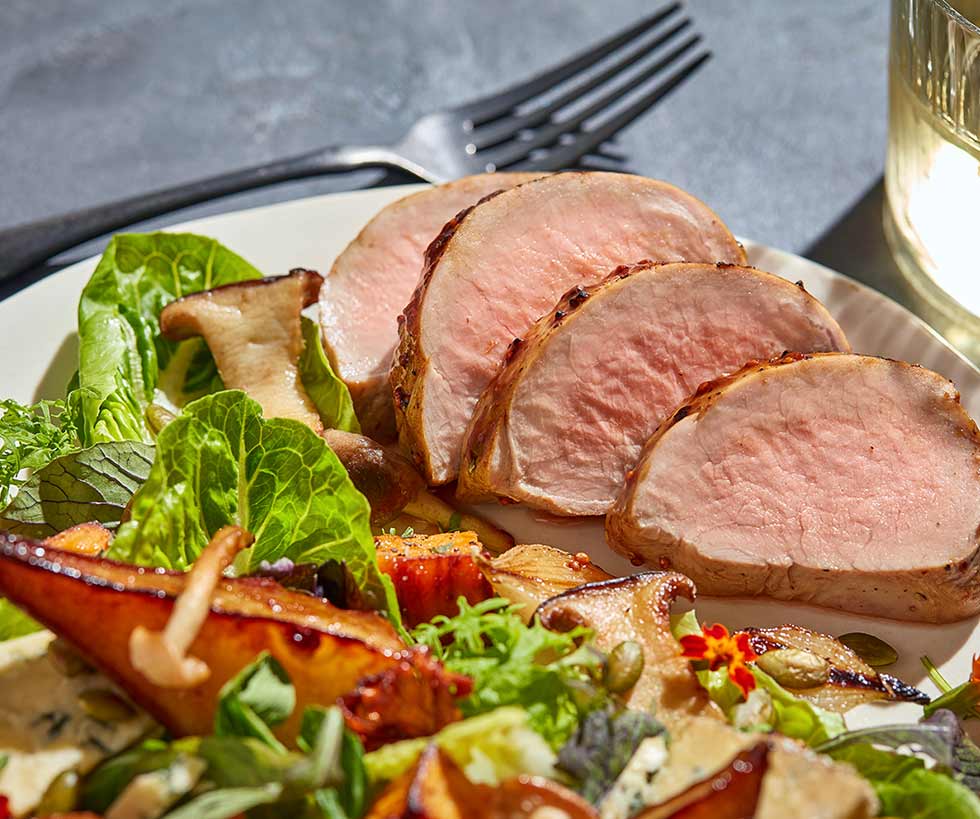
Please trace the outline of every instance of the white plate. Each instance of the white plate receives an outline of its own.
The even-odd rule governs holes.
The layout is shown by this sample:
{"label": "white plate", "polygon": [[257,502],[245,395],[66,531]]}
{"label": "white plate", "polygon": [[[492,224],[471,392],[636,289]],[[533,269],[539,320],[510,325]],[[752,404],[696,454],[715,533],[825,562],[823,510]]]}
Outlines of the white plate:
{"label": "white plate", "polygon": [[[349,193],[328,195],[206,218],[172,228],[213,236],[271,276],[301,265],[326,272],[338,253],[382,206],[422,186],[404,186]],[[843,327],[856,352],[874,354],[919,363],[949,377],[959,387],[964,405],[974,417],[980,417],[980,373],[918,318],[879,293],[798,256],[745,241],[751,264],[804,284],[807,290],[822,301]],[[76,306],[81,290],[98,261],[92,258],[67,268],[0,303],[0,395],[23,401],[60,397],[77,363]],[[732,626],[794,623],[834,634],[860,630],[879,635],[898,649],[901,661],[889,671],[933,694],[935,690],[924,676],[919,657],[927,653],[950,681],[960,682],[970,674],[971,646],[980,650],[976,618],[947,626],[918,625],[857,616],[811,607],[756,600],[702,599],[696,604],[702,619],[717,620]],[[483,510],[525,542],[548,543],[574,551],[586,551],[610,571],[629,572],[630,566],[606,548],[600,523],[595,520],[557,523],[520,508],[493,506]],[[850,713],[847,721],[853,726],[917,719],[922,712],[914,705],[880,707],[865,706]]]}

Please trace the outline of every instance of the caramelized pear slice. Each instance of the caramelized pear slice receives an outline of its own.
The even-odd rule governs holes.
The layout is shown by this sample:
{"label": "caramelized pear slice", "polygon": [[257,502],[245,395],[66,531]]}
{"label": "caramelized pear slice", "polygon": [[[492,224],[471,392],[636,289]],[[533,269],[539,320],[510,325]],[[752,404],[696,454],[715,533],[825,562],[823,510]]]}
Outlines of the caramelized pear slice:
{"label": "caramelized pear slice", "polygon": [[106,550],[111,542],[112,534],[108,529],[98,522],[88,522],[75,525],[58,533],[46,538],[43,542],[47,547],[90,556],[97,556]]}
{"label": "caramelized pear slice", "polygon": [[611,579],[611,575],[592,562],[585,553],[574,556],[562,550],[547,545],[519,545],[484,563],[484,570],[493,590],[494,595],[508,599],[522,606],[521,614],[527,622],[541,603],[561,593],[584,584]]}
{"label": "caramelized pear slice", "polygon": [[435,745],[429,745],[413,769],[391,783],[377,799],[365,819],[464,819],[478,816],[484,819],[530,819],[534,817],[561,817],[565,819],[599,819],[596,810],[579,796],[558,784],[539,777],[524,776],[506,781],[495,787],[471,783],[460,768]]}
{"label": "caramelized pear slice", "polygon": [[833,637],[793,625],[770,628],[745,628],[753,650],[759,655],[784,648],[797,649],[815,654],[830,664],[829,678],[824,685],[802,689],[792,689],[792,694],[808,700],[825,709],[842,714],[866,702],[881,701],[901,701],[925,704],[929,698],[923,692],[893,676],[876,671],[852,650]]}
{"label": "caramelized pear slice", "polygon": [[768,742],[762,741],[747,749],[738,753],[726,768],[712,776],[697,783],[663,804],[648,808],[637,815],[637,819],[754,819],[759,804],[763,781],[767,768],[769,752]]}
{"label": "caramelized pear slice", "polygon": [[270,652],[284,666],[296,688],[297,706],[291,718],[276,732],[288,743],[296,737],[304,706],[314,704],[329,705],[356,688],[360,679],[398,666],[406,648],[389,623],[374,612],[339,610],[325,601],[286,589],[268,578],[221,579],[211,600],[210,612],[188,651],[209,666],[211,674],[199,685],[185,689],[166,689],[150,682],[130,664],[129,635],[137,625],[156,632],[167,626],[176,598],[186,586],[186,575],[128,565],[56,550],[16,536],[4,535],[0,537],[0,593],[73,645],[86,658],[117,682],[129,696],[177,736],[211,733],[220,687],[264,650]]}
{"label": "caramelized pear slice", "polygon": [[472,604],[491,597],[493,592],[478,564],[475,556],[481,553],[481,544],[474,532],[453,532],[434,535],[405,538],[389,535],[382,535],[375,538],[379,569],[390,576],[395,586],[403,618],[410,627],[430,620],[437,615],[454,616],[458,611],[458,599],[461,595]]}
{"label": "caramelized pear slice", "polygon": [[681,574],[670,572],[646,572],[627,577],[585,584],[543,602],[536,613],[543,625],[557,631],[566,631],[583,624],[594,630],[597,648],[608,652],[625,640],[635,641],[643,647],[644,659],[643,673],[626,697],[632,709],[651,712],[669,728],[679,719],[690,715],[705,714],[723,718],[720,710],[711,700],[686,659],[681,656],[681,648],[670,629],[670,608],[677,596],[693,601],[696,592],[693,581]]}

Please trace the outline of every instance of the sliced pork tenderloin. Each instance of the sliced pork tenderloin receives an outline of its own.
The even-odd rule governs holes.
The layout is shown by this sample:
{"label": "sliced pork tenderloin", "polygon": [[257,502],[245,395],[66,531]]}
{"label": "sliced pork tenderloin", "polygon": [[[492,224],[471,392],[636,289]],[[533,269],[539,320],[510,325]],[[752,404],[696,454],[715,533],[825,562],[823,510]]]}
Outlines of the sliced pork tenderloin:
{"label": "sliced pork tenderloin", "polygon": [[319,302],[324,341],[341,378],[348,384],[362,429],[371,437],[390,442],[396,435],[387,377],[392,355],[398,341],[397,318],[410,299],[421,274],[425,249],[446,223],[459,212],[489,194],[535,178],[541,174],[499,173],[471,176],[404,197],[382,209],[336,259],[321,288]]}
{"label": "sliced pork tenderloin", "polygon": [[606,281],[589,288],[574,288],[511,349],[505,365],[480,398],[464,446],[458,485],[459,498],[473,502],[503,497],[560,515],[605,515],[621,490],[626,473],[635,464],[646,441],[668,414],[702,383],[741,368],[746,361],[777,356],[789,350],[804,352],[850,351],[843,332],[824,307],[799,285],[750,267],[696,263],[659,264],[646,262],[617,269]]}
{"label": "sliced pork tenderloin", "polygon": [[457,476],[464,435],[479,397],[500,367],[509,344],[522,335],[572,287],[593,285],[618,265],[640,260],[745,263],[744,251],[715,213],[696,198],[664,182],[629,175],[593,172],[559,174],[526,183],[489,198],[457,217],[427,250],[425,272],[400,325],[400,342],[391,373],[400,441],[417,461],[430,483],[445,484]]}
{"label": "sliced pork tenderloin", "polygon": [[618,552],[691,575],[705,594],[758,595],[808,602],[854,612],[916,621],[949,622],[980,612],[978,529],[980,525],[980,436],[951,383],[932,371],[900,362],[855,355],[793,356],[747,367],[735,375],[706,385],[655,432],[606,521],[607,541]]}

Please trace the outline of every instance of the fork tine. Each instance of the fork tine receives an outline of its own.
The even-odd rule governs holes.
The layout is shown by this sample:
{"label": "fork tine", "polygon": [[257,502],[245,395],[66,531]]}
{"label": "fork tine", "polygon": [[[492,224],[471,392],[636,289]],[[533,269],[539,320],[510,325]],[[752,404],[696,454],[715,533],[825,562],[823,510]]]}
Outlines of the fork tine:
{"label": "fork tine", "polygon": [[521,103],[558,85],[649,30],[681,8],[681,2],[674,2],[643,19],[621,32],[610,37],[587,50],[527,81],[513,86],[505,90],[451,109],[453,113],[469,119],[474,125],[489,121],[511,110]]}
{"label": "fork tine", "polygon": [[676,36],[690,26],[691,22],[690,18],[683,18],[658,36],[623,57],[606,69],[590,77],[546,105],[521,115],[502,118],[476,130],[472,142],[476,151],[484,150],[511,138],[519,131],[537,126],[546,121],[556,112],[612,79]]}
{"label": "fork tine", "polygon": [[705,52],[673,74],[665,81],[623,110],[593,130],[581,132],[574,142],[550,153],[546,156],[520,165],[521,169],[547,171],[571,167],[579,160],[631,123],[687,79],[694,73],[712,56],[710,52]]}
{"label": "fork tine", "polygon": [[643,83],[658,75],[694,48],[701,39],[700,35],[695,34],[688,37],[677,46],[646,68],[636,76],[618,84],[597,100],[570,118],[556,122],[540,129],[529,139],[512,141],[478,155],[498,169],[509,166],[530,155],[532,151],[552,145],[562,136],[578,131],[583,124],[624,97],[633,92]]}

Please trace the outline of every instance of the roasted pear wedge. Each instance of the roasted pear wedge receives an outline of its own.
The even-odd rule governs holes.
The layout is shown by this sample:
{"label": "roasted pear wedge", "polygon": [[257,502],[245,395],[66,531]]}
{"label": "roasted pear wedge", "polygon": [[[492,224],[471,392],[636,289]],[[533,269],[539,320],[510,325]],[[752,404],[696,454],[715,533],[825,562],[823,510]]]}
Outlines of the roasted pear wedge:
{"label": "roasted pear wedge", "polygon": [[693,601],[696,592],[692,580],[680,574],[671,572],[645,572],[627,577],[586,584],[562,593],[542,603],[536,613],[543,625],[562,632],[583,624],[594,631],[597,648],[608,652],[624,641],[633,641],[642,645],[644,657],[643,671],[627,696],[631,708],[653,712],[669,728],[678,719],[689,715],[704,714],[723,718],[720,710],[710,699],[698,680],[689,662],[681,656],[681,648],[670,629],[670,608],[678,596]]}
{"label": "roasted pear wedge", "polygon": [[648,808],[637,815],[636,819],[749,819],[756,816],[768,760],[769,748],[767,742],[763,741],[738,753],[729,765],[721,771],[692,785],[684,792],[658,806]]}
{"label": "roasted pear wedge", "polygon": [[305,704],[330,704],[355,689],[361,679],[394,668],[411,655],[388,622],[373,612],[339,610],[325,601],[286,589],[266,578],[221,579],[211,598],[210,609],[188,652],[208,666],[208,678],[191,688],[167,688],[152,684],[130,663],[130,635],[138,625],[155,632],[164,628],[187,581],[186,575],[128,565],[52,549],[36,542],[4,534],[0,538],[0,592],[73,645],[176,736],[211,733],[220,687],[264,650],[270,652],[283,665],[296,687],[297,703],[293,717],[277,731],[287,744],[295,738]]}
{"label": "roasted pear wedge", "polygon": [[382,535],[375,538],[379,569],[390,576],[395,586],[403,618],[410,627],[428,621],[437,615],[454,616],[458,611],[458,599],[461,595],[471,604],[493,596],[493,591],[477,562],[477,557],[482,551],[481,543],[475,532],[453,532],[427,536],[400,537],[392,535]]}
{"label": "roasted pear wedge", "polygon": [[928,695],[895,677],[875,670],[853,651],[833,637],[793,625],[771,628],[754,628],[744,629],[757,656],[788,649],[818,656],[827,666],[826,680],[819,685],[801,687],[790,680],[776,679],[796,695],[824,708],[841,714],[864,703],[878,701],[900,701],[924,704],[929,700]]}
{"label": "roasted pear wedge", "polygon": [[537,777],[524,776],[505,781],[496,787],[472,783],[455,763],[434,745],[430,745],[422,754],[415,767],[389,785],[374,804],[364,819],[466,819],[479,816],[485,819],[530,819],[534,817],[561,817],[565,819],[599,819],[596,810],[579,796],[556,783]]}
{"label": "roasted pear wedge", "polygon": [[648,819],[794,819],[866,819],[877,815],[878,802],[873,789],[850,765],[836,762],[812,751],[796,741],[776,735],[764,736],[740,731],[723,722],[702,717],[692,717],[678,722],[672,734],[669,755],[644,794],[650,807],[636,816]]}

